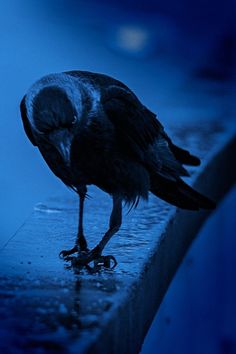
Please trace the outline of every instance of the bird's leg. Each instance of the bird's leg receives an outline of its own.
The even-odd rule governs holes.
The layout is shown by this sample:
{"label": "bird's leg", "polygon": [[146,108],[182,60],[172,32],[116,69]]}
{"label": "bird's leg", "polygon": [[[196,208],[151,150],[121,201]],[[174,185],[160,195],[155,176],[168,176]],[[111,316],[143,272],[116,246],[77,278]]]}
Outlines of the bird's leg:
{"label": "bird's leg", "polygon": [[118,231],[121,225],[122,219],[122,202],[121,198],[114,196],[113,197],[113,206],[110,218],[109,227],[108,231],[105,234],[102,239],[94,249],[93,249],[84,256],[77,258],[79,259],[75,262],[79,265],[87,265],[92,261],[94,261],[95,265],[95,266],[102,265],[106,266],[106,267],[110,268],[110,264],[111,260],[114,264],[113,267],[115,267],[117,263],[115,257],[111,255],[103,256],[101,254],[104,248],[113,235]]}
{"label": "bird's leg", "polygon": [[87,190],[86,186],[85,189],[81,192],[79,194],[80,198],[79,211],[79,221],[78,230],[75,247],[79,248],[79,251],[84,252],[88,252],[87,243],[87,242],[84,235],[83,228],[83,218],[84,206],[84,202]]}
{"label": "bird's leg", "polygon": [[79,220],[78,231],[76,240],[75,245],[72,249],[60,251],[60,257],[64,258],[68,256],[77,252],[88,252],[87,243],[83,231],[83,220],[84,202],[87,190],[87,188],[85,187],[81,187],[79,191]]}

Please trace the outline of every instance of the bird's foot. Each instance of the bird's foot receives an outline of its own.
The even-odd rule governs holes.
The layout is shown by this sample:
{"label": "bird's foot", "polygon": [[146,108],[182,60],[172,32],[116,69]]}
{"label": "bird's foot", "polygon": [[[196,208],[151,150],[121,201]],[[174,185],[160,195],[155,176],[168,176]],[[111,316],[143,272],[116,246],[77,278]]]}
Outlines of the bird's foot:
{"label": "bird's foot", "polygon": [[[92,251],[80,253],[81,254],[77,257],[73,257],[73,259],[71,259],[73,267],[78,267],[80,266],[85,267],[89,270],[93,270],[96,271],[101,269],[101,267],[109,268],[110,269],[114,269],[118,263],[113,255],[110,255],[102,256],[99,247],[95,247]],[[94,262],[94,266],[92,267],[88,264],[92,262]]]}
{"label": "bird's foot", "polygon": [[67,258],[68,257],[72,255],[73,254],[77,253],[81,255],[84,254],[86,254],[90,251],[87,248],[83,250],[81,250],[81,248],[79,246],[75,245],[74,247],[68,250],[63,250],[59,253],[59,257],[66,260]]}
{"label": "bird's foot", "polygon": [[[61,251],[59,255],[60,258],[65,260],[66,261],[71,261],[71,264],[73,268],[84,267],[91,271],[96,271],[101,269],[101,267],[109,268],[110,269],[114,269],[118,263],[113,255],[107,255],[105,256],[101,255],[101,251],[100,251],[99,247],[95,247],[93,250],[89,251],[89,249],[81,250],[76,244],[72,249],[66,250]],[[94,262],[94,266],[93,267],[88,264],[92,262]],[[71,256],[75,254],[76,252],[79,256]]]}
{"label": "bird's foot", "polygon": [[[100,269],[102,267],[108,268],[110,269],[114,269],[118,263],[113,255],[108,255],[104,256],[100,255],[99,257],[94,259],[94,265],[93,269]],[[87,265],[88,267],[88,264]]]}

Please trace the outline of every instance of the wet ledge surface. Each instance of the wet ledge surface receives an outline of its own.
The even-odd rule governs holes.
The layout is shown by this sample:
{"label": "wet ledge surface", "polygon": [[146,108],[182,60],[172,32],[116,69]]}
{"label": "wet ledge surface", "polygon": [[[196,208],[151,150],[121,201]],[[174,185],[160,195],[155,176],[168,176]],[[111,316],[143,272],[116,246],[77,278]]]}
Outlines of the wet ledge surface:
{"label": "wet ledge surface", "polygon": [[[86,269],[79,272],[58,258],[60,250],[73,246],[77,228],[78,201],[75,195],[65,190],[65,195],[53,198],[36,206],[34,212],[12,238],[0,251],[1,262],[0,279],[0,353],[7,353],[138,353],[144,337],[173,276],[184,255],[205,219],[209,216],[209,212],[203,211],[199,212],[181,211],[152,196],[148,203],[140,203],[139,208],[128,214],[124,211],[123,225],[119,233],[115,235],[106,248],[104,254],[114,254],[119,264],[114,270],[103,269],[91,275]],[[230,126],[226,127],[216,122],[212,122],[203,127],[195,126],[184,126],[169,130],[176,141],[196,154],[203,160],[200,168],[190,168],[191,177],[187,179],[189,184],[194,185],[196,189],[219,201],[233,184],[236,178],[235,156],[236,150],[236,138]],[[107,227],[111,204],[110,198],[96,188],[89,188],[91,198],[86,202],[85,219],[85,230],[90,248],[99,241]]]}

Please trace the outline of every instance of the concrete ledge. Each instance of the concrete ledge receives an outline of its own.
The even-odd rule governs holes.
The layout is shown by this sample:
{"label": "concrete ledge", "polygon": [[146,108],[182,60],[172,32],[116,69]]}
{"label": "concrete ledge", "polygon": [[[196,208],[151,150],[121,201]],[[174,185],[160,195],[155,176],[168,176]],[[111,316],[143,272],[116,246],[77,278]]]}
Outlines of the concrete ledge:
{"label": "concrete ledge", "polygon": [[[88,274],[85,270],[78,274],[71,269],[65,269],[66,265],[57,258],[60,250],[73,244],[77,226],[77,198],[69,192],[63,196],[54,198],[44,203],[37,204],[33,213],[26,222],[0,252],[1,261],[0,280],[0,353],[7,353],[127,353],[136,353],[140,350],[144,337],[170,283],[186,251],[209,213],[204,211],[198,212],[181,211],[151,196],[148,204],[141,204],[136,211],[124,216],[123,227],[106,248],[105,254],[114,254],[118,261],[118,266],[113,270],[103,270],[95,274]],[[181,143],[204,159],[201,168],[191,169],[192,175],[188,182],[201,191],[219,201],[233,184],[236,178],[235,154],[236,150],[236,137],[231,128],[212,122],[200,130],[193,126],[178,128],[172,132]],[[110,199],[95,188],[91,188],[90,194],[93,198],[87,202],[85,218],[86,232],[90,247],[99,241],[107,226],[111,203]]]}

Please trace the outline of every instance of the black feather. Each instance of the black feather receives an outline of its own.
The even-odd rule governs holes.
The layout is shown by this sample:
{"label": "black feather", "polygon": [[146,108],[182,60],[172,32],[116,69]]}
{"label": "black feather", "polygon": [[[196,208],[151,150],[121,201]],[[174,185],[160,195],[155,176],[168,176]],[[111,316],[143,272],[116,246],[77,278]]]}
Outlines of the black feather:
{"label": "black feather", "polygon": [[175,181],[171,181],[166,179],[161,176],[157,175],[152,175],[151,182],[151,189],[150,187],[151,192],[160,198],[176,206],[181,208],[190,210],[209,209],[214,209],[216,205],[213,201],[196,191],[179,178]]}
{"label": "black feather", "polygon": [[188,151],[177,146],[171,142],[170,147],[170,148],[177,160],[183,164],[189,165],[196,166],[200,165],[201,162],[199,158],[195,156],[190,154]]}
{"label": "black feather", "polygon": [[25,131],[27,136],[31,142],[34,146],[37,146],[35,139],[32,132],[30,123],[28,119],[27,114],[25,102],[25,97],[26,97],[25,95],[21,101],[20,106],[21,115],[24,128]]}

